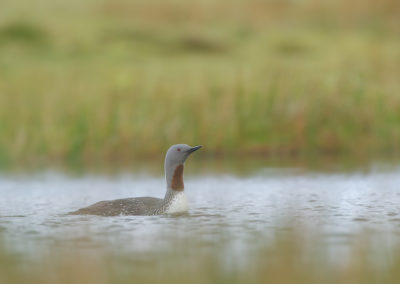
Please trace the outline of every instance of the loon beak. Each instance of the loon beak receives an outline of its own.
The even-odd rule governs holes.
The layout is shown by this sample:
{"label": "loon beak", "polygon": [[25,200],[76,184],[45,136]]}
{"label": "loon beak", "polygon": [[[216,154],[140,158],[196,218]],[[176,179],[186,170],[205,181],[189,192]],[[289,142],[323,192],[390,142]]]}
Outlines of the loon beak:
{"label": "loon beak", "polygon": [[190,154],[199,149],[203,146],[202,145],[198,145],[198,146],[193,147],[187,150],[186,152],[189,154]]}

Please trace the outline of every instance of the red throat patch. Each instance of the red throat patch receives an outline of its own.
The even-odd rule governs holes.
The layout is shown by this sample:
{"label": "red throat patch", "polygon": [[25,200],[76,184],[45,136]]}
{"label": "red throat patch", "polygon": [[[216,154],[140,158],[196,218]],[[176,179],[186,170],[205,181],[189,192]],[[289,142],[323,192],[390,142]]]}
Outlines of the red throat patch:
{"label": "red throat patch", "polygon": [[183,191],[184,187],[183,179],[183,175],[184,165],[182,164],[176,167],[172,178],[171,187],[173,190],[182,191]]}

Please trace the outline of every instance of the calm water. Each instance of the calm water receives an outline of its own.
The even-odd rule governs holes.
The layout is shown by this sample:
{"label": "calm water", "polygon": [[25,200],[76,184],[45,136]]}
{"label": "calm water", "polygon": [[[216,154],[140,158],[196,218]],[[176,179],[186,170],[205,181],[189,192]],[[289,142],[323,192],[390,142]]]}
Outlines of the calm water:
{"label": "calm water", "polygon": [[[115,253],[130,254],[147,252],[152,253],[176,246],[177,242],[184,243],[195,251],[218,249],[225,260],[239,259],[244,260],[243,256],[279,236],[279,232],[284,232],[293,228],[307,235],[317,232],[323,236],[319,240],[328,251],[333,261],[344,260],[348,247],[357,242],[360,235],[367,230],[372,235],[371,250],[376,252],[377,258],[382,251],[389,251],[400,235],[400,167],[386,170],[343,173],[304,173],[293,170],[280,170],[267,168],[245,176],[213,175],[196,176],[189,174],[184,181],[190,206],[190,213],[178,216],[123,216],[117,217],[69,216],[63,214],[98,201],[136,196],[163,196],[165,188],[163,177],[129,174],[106,176],[92,175],[70,176],[55,172],[30,175],[8,175],[0,177],[0,235],[9,250],[23,255],[29,260],[46,253],[49,247],[76,248],[89,251],[101,248]],[[234,259],[235,254],[243,257]]]}

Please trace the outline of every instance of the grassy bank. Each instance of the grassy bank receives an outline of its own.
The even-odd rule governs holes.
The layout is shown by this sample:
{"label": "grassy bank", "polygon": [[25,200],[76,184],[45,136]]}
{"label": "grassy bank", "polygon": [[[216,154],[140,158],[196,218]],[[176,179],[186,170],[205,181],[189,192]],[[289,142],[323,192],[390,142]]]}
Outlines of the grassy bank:
{"label": "grassy bank", "polygon": [[400,137],[400,44],[399,30],[400,8],[398,2],[389,0],[374,2],[318,1],[198,1],[192,4],[181,1],[71,1],[67,2],[44,0],[39,4],[29,1],[5,2],[0,13],[0,162],[3,166],[28,163],[77,163],[91,165],[104,161],[118,164],[134,158],[154,156],[172,143],[206,144],[208,153],[297,154],[329,154],[364,155],[371,152],[399,153]]}

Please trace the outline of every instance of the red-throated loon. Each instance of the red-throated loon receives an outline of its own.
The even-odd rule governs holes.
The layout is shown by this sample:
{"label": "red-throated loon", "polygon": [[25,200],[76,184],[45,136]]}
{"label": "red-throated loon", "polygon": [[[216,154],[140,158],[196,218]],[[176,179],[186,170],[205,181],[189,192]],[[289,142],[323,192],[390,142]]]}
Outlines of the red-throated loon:
{"label": "red-throated loon", "polygon": [[157,215],[162,214],[186,212],[188,208],[186,197],[184,193],[184,187],[183,176],[184,164],[189,155],[203,146],[199,146],[191,147],[185,144],[177,144],[172,146],[171,146],[167,152],[165,160],[165,174],[167,186],[167,190],[164,199],[149,197],[141,197],[121,199],[106,201],[101,201],[89,206],[70,213],[76,215],[94,215],[107,216],[130,215]]}

